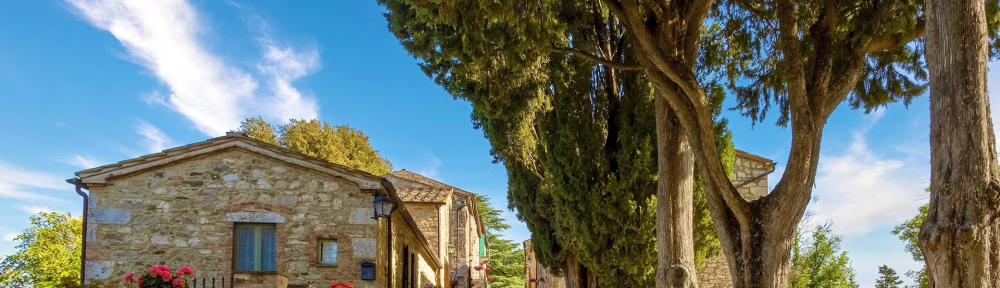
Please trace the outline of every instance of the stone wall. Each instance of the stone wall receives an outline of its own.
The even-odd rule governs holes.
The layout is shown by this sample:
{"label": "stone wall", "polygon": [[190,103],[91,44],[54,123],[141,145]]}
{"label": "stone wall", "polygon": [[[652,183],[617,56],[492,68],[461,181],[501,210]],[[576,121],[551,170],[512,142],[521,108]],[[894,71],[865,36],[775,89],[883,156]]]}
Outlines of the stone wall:
{"label": "stone wall", "polygon": [[[733,175],[731,175],[732,183],[737,186],[737,189],[744,198],[751,201],[767,195],[769,190],[767,173],[771,172],[775,165],[771,160],[742,151],[737,150],[734,164]],[[722,254],[706,260],[706,263],[697,272],[700,288],[728,288],[733,287],[731,275],[729,271],[728,263]]]}
{"label": "stone wall", "polygon": [[[193,159],[186,159],[148,170],[107,179],[106,186],[91,185],[92,205],[88,220],[87,279],[92,282],[119,282],[126,273],[144,271],[148,266],[162,264],[174,267],[185,265],[194,268],[197,277],[229,277],[232,273],[234,223],[274,223],[278,234],[277,271],[287,275],[288,285],[313,285],[321,288],[337,282],[351,283],[359,287],[374,287],[374,281],[360,281],[360,260],[374,260],[376,254],[377,222],[372,219],[371,192],[362,191],[358,185],[340,178],[291,165],[239,149],[233,149]],[[337,265],[318,265],[318,239],[334,239],[338,242]]]}
{"label": "stone wall", "polygon": [[415,256],[417,265],[415,281],[413,287],[418,287],[423,288],[425,284],[432,284],[440,287],[439,281],[441,268],[434,263],[431,256],[433,252],[423,249],[419,237],[411,230],[406,225],[405,219],[398,213],[393,213],[392,218],[393,238],[393,260],[392,258],[393,280],[392,287],[401,288],[411,288],[409,287],[403,287],[403,261],[408,261],[409,255],[406,255],[402,252],[406,251]]}

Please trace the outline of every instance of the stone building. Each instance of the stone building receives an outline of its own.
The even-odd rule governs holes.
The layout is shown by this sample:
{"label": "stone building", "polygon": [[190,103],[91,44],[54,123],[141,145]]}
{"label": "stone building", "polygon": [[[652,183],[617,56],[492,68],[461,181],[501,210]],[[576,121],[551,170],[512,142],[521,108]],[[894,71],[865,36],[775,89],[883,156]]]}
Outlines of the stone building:
{"label": "stone building", "polygon": [[[432,245],[417,224],[421,222],[403,205],[397,205],[388,218],[374,219],[373,200],[377,195],[387,195],[397,203],[404,201],[385,178],[286,150],[236,133],[76,173],[91,194],[86,240],[85,278],[91,283],[119,283],[124,275],[133,272],[140,274],[151,265],[189,266],[196,271],[195,277],[233,278],[237,287],[324,287],[341,282],[361,287],[422,287],[426,284],[441,286],[446,271],[439,241]],[[361,266],[374,266],[372,274]]]}
{"label": "stone building", "polygon": [[440,282],[447,287],[466,288],[485,288],[487,284],[485,271],[475,269],[476,266],[486,265],[489,260],[487,252],[486,231],[476,205],[475,194],[406,170],[400,170],[385,176],[395,187],[405,204],[417,220],[417,226],[426,236],[436,254],[442,259],[447,270]]}
{"label": "stone building", "polygon": [[[736,150],[733,173],[730,178],[733,184],[744,198],[752,201],[767,195],[769,190],[767,176],[774,171],[775,163],[769,159],[740,150]],[[531,241],[524,241],[526,288],[550,288],[561,287],[574,288],[567,286],[565,279],[551,274],[546,267],[538,264],[535,258]],[[725,257],[721,254],[715,257],[706,260],[706,262],[697,272],[699,287],[706,288],[728,288],[733,287],[731,277]],[[537,281],[538,279],[543,279],[542,283]],[[534,278],[536,282],[531,282]]]}
{"label": "stone building", "polygon": [[555,275],[549,272],[547,268],[538,263],[533,252],[533,247],[530,240],[523,241],[523,248],[525,252],[525,268],[526,288],[560,288],[567,286],[563,277]]}
{"label": "stone building", "polygon": [[[767,195],[769,190],[767,176],[775,170],[775,163],[769,159],[740,150],[736,150],[733,173],[730,178],[733,184],[744,198],[751,201]],[[706,260],[705,264],[697,271],[699,283],[699,287],[706,288],[728,288],[733,287],[731,275],[725,258],[720,252],[720,255]]]}

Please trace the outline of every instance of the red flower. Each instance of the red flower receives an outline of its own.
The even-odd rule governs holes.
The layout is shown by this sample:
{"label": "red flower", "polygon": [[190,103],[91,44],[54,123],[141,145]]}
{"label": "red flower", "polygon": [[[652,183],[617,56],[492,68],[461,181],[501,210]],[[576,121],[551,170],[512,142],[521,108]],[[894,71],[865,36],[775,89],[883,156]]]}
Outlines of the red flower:
{"label": "red flower", "polygon": [[173,286],[178,287],[185,287],[185,282],[180,279],[174,279],[172,283]]}
{"label": "red flower", "polygon": [[142,279],[144,275],[140,275],[137,281],[139,287],[140,286],[141,288],[142,280]]}
{"label": "red flower", "polygon": [[135,276],[134,273],[129,273],[124,277],[124,281],[126,284],[130,283],[134,276]]}
{"label": "red flower", "polygon": [[157,274],[159,276],[165,281],[170,281],[172,278],[172,276],[170,272],[168,271],[158,271]]}
{"label": "red flower", "polygon": [[485,270],[486,272],[490,272],[491,270],[491,268],[490,267],[486,267]]}
{"label": "red flower", "polygon": [[183,275],[192,275],[194,274],[193,269],[187,266],[182,266],[177,270],[177,274],[178,276]]}

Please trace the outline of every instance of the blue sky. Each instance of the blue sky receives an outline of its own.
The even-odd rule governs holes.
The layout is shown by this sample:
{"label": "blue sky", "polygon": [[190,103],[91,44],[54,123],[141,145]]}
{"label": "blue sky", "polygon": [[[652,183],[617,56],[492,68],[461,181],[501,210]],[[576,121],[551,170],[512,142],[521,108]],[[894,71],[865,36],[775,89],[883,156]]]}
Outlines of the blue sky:
{"label": "blue sky", "polygon": [[[496,208],[506,207],[506,174],[502,166],[493,164],[482,132],[471,128],[469,103],[455,100],[425,76],[388,30],[380,7],[373,1],[312,1],[283,6],[273,1],[135,1],[127,4],[116,0],[15,1],[0,11],[0,121],[6,124],[0,146],[0,220],[0,256],[15,252],[11,239],[28,226],[28,216],[42,210],[80,212],[80,199],[63,180],[74,176],[73,172],[221,135],[245,118],[259,115],[276,123],[288,118],[316,118],[336,124],[348,124],[369,134],[372,145],[398,169],[407,169],[492,198]],[[903,243],[888,233],[892,227],[913,216],[927,197],[923,191],[929,179],[928,102],[924,96],[905,109],[900,103],[867,115],[842,105],[827,125],[811,211],[813,224],[832,220],[835,233],[841,235],[863,287],[873,287],[879,265],[888,264],[901,273],[918,267],[903,250]],[[779,167],[769,181],[776,183],[788,154],[789,131],[773,125],[773,117],[755,126],[732,111],[727,111],[737,148],[774,159]],[[523,224],[514,223],[508,237],[520,241],[529,237]],[[991,92],[1000,90],[997,72],[990,72]],[[1000,70],[998,63],[990,63],[993,71]],[[515,223],[513,212],[504,215]]]}

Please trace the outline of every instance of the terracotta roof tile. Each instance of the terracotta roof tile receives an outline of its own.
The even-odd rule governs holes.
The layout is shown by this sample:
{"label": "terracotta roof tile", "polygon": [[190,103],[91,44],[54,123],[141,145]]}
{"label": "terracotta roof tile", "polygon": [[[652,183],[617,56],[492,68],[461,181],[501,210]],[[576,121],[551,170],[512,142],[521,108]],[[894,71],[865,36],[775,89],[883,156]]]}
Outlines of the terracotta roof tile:
{"label": "terracotta roof tile", "polygon": [[421,188],[400,188],[396,190],[399,196],[403,201],[408,202],[442,203],[448,202],[448,197],[451,193],[451,189]]}

